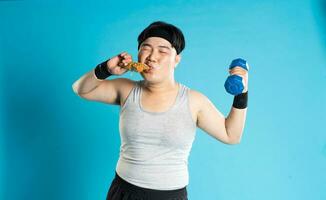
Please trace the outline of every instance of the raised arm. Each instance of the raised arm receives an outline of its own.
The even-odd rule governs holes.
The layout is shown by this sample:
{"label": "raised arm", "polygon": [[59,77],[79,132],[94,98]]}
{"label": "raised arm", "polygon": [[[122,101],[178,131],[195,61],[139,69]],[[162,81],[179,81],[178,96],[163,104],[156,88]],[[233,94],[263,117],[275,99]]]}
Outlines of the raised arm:
{"label": "raised arm", "polygon": [[210,135],[222,142],[228,144],[236,144],[240,143],[245,124],[246,118],[247,109],[246,104],[248,96],[248,74],[235,68],[229,72],[232,74],[236,74],[242,77],[244,85],[244,89],[242,93],[234,97],[234,101],[230,112],[226,118],[224,116],[214,105],[207,97],[202,94],[198,92],[193,92],[195,95],[199,106],[197,118],[197,126],[206,132]]}
{"label": "raised arm", "polygon": [[88,100],[98,101],[110,104],[119,104],[119,96],[121,87],[127,82],[130,82],[131,80],[123,78],[118,78],[111,80],[105,80],[110,74],[115,75],[120,75],[126,72],[128,70],[124,68],[123,69],[122,65],[126,66],[132,59],[130,55],[125,52],[112,58],[108,61],[104,62],[100,64],[100,68],[94,69],[85,74],[73,83],[72,87],[74,92],[79,96]]}
{"label": "raised arm", "polygon": [[232,106],[231,110],[229,114],[226,118],[224,116],[207,97],[199,93],[198,94],[200,101],[200,108],[198,112],[197,119],[197,126],[210,135],[222,142],[226,144],[236,144],[240,143],[245,123],[246,117],[247,108],[243,109],[237,109]]}

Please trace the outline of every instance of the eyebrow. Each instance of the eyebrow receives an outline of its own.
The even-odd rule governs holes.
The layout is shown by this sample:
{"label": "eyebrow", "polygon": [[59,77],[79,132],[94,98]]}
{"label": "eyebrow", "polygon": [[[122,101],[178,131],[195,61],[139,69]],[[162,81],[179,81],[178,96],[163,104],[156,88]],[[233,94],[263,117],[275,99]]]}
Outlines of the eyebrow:
{"label": "eyebrow", "polygon": [[[165,48],[166,49],[171,50],[171,47],[169,47],[164,45],[160,45],[157,47],[161,48]],[[144,43],[140,46],[147,46],[151,47],[153,46],[148,43]]]}

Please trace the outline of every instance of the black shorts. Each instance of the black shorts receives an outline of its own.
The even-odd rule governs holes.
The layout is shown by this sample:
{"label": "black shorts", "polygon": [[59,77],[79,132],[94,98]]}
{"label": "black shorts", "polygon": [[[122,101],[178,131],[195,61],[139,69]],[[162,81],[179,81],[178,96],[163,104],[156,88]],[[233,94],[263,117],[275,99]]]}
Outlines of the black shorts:
{"label": "black shorts", "polygon": [[143,188],[132,184],[124,180],[116,173],[115,172],[115,177],[112,182],[108,192],[106,200],[188,200],[187,195],[187,188],[185,187],[180,189],[172,190],[158,190]]}

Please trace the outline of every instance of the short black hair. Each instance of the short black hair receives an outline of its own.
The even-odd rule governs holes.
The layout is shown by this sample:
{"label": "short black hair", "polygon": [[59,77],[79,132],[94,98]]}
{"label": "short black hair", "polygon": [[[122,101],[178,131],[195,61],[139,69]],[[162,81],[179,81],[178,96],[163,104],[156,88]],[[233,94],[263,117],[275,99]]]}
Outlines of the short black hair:
{"label": "short black hair", "polygon": [[176,50],[179,55],[185,47],[185,39],[183,34],[181,30],[177,27],[171,24],[161,21],[157,21],[152,23],[141,32],[138,37],[138,50],[140,47],[141,43],[149,37],[156,37],[154,36],[161,37],[167,39]]}

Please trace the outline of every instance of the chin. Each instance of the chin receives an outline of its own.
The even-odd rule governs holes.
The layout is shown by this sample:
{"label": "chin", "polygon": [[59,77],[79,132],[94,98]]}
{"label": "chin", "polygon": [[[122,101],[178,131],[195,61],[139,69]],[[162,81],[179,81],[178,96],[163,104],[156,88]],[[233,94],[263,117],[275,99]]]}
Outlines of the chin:
{"label": "chin", "polygon": [[146,82],[152,83],[156,83],[160,82],[160,79],[158,77],[154,76],[149,76],[145,74],[143,74],[141,75]]}

